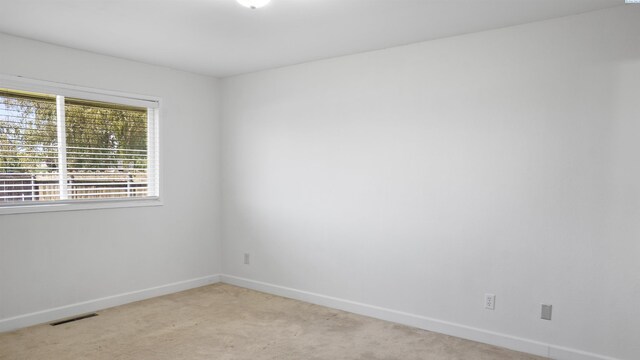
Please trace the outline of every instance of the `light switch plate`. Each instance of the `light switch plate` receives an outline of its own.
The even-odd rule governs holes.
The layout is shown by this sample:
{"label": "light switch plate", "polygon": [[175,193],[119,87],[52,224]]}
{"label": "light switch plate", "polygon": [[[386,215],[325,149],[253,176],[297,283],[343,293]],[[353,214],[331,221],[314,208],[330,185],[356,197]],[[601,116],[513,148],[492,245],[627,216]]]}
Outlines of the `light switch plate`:
{"label": "light switch plate", "polygon": [[544,304],[542,304],[541,307],[541,319],[546,320],[551,320],[552,314],[552,305]]}

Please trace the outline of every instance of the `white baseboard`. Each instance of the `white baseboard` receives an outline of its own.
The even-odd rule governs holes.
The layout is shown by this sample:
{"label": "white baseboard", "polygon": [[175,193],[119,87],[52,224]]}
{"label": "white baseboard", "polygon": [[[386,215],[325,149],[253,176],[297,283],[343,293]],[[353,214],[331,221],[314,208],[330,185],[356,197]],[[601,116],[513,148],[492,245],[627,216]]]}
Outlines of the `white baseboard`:
{"label": "white baseboard", "polygon": [[549,345],[550,349],[550,353],[549,357],[552,359],[565,360],[619,360],[619,359],[602,355],[592,353],[570,348],[559,346],[553,345]]}
{"label": "white baseboard", "polygon": [[219,276],[222,282],[259,291],[320,305],[370,317],[406,325],[426,330],[510,349],[517,351],[559,360],[620,360],[614,358],[532,340],[440,320],[404,312],[338,298],[267,283],[224,274]]}
{"label": "white baseboard", "polygon": [[4,319],[0,319],[0,332],[10,331],[29,326],[44,323],[77,315],[100,310],[133,302],[199,287],[215,283],[220,282],[220,275],[210,275],[203,277],[197,278],[130,292],[77,303],[55,308],[40,311]]}
{"label": "white baseboard", "polygon": [[370,317],[393,322],[431,331],[502,347],[514,350],[559,360],[621,360],[615,358],[513,336],[426,317],[418,315],[357,302],[248,279],[229,275],[212,275],[106,297],[17,316],[0,320],[0,332],[11,331],[17,329],[125,304],[216,283],[221,281],[225,283],[320,305]]}

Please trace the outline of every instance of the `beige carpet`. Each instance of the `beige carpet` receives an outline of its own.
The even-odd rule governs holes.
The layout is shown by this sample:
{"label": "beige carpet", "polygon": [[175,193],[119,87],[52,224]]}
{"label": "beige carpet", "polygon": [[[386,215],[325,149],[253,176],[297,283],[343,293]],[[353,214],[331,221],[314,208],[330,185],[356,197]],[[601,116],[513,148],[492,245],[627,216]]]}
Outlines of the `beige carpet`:
{"label": "beige carpet", "polygon": [[99,316],[57,326],[40,325],[13,332],[0,334],[0,359],[107,359],[112,360],[139,359],[319,359],[359,359],[366,360],[389,359],[471,359],[475,360],[522,359],[543,359],[538,357],[391,323],[224,284],[217,284],[100,311]]}

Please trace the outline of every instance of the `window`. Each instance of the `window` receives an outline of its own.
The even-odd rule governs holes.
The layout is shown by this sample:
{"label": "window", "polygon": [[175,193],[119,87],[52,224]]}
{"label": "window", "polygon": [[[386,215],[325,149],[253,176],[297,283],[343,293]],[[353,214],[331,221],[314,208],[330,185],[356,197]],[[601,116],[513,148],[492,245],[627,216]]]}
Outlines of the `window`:
{"label": "window", "polygon": [[105,94],[74,89],[24,85],[8,87],[0,77],[0,210],[51,205],[64,205],[86,203],[103,203],[118,201],[154,200],[159,198],[157,131],[158,101]]}

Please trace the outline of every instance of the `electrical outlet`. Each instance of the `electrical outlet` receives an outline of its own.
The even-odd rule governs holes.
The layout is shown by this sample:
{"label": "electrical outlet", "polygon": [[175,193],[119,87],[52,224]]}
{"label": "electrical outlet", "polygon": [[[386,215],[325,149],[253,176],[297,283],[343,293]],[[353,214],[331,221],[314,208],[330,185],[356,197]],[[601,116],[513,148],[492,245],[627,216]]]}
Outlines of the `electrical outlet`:
{"label": "electrical outlet", "polygon": [[541,319],[546,320],[551,320],[552,314],[552,305],[544,304],[542,304],[541,307]]}
{"label": "electrical outlet", "polygon": [[495,298],[496,298],[495,294],[485,294],[485,309],[494,310],[495,310]]}
{"label": "electrical outlet", "polygon": [[245,265],[249,265],[250,263],[250,254],[248,253],[244,253],[244,263]]}

